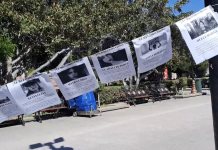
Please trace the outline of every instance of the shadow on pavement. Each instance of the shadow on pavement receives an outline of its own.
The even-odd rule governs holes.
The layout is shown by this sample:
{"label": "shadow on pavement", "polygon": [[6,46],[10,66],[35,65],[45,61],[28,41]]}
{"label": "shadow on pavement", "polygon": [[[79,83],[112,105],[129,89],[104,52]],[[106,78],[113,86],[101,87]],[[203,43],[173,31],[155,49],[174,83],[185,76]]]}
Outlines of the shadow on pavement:
{"label": "shadow on pavement", "polygon": [[69,147],[62,146],[58,148],[55,147],[54,144],[62,142],[64,142],[64,138],[62,137],[55,139],[54,142],[50,142],[46,143],[42,144],[44,143],[39,143],[33,144],[29,146],[29,149],[36,149],[44,147],[47,147],[51,150],[75,150],[73,148]]}

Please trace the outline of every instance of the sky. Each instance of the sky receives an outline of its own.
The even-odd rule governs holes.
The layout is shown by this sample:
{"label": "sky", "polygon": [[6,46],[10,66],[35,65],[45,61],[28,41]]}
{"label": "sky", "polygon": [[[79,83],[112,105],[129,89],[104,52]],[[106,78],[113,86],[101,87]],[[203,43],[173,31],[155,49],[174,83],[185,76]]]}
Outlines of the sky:
{"label": "sky", "polygon": [[[196,12],[202,9],[203,7],[204,9],[204,0],[190,0],[190,2],[183,7],[182,8],[183,12],[192,11]],[[171,6],[178,0],[169,0],[169,5]]]}

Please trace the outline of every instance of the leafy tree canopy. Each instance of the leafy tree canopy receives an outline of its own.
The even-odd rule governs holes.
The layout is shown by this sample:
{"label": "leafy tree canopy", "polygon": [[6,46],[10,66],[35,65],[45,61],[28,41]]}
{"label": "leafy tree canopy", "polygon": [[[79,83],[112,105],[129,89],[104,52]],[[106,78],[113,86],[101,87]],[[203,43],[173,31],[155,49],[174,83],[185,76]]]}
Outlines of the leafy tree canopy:
{"label": "leafy tree canopy", "polygon": [[[167,7],[168,0],[154,0],[150,1],[146,0],[138,0],[133,3],[129,4],[124,0],[102,0],[98,1],[94,0],[0,0],[0,34],[10,38],[12,42],[16,45],[16,50],[13,56],[13,60],[12,65],[20,64],[25,70],[35,69],[41,66],[49,60],[58,52],[64,49],[70,48],[72,51],[72,59],[77,59],[94,53],[101,50],[101,44],[102,39],[110,35],[121,41],[127,42],[135,38],[168,25],[172,25],[176,21],[188,15],[185,12],[178,16],[173,15],[173,9],[182,12],[182,6],[188,2],[188,0],[178,0],[174,8]],[[174,62],[188,62],[181,59],[189,59],[186,55],[184,50],[188,50],[178,41],[178,45],[174,50],[174,59],[171,64],[177,64]],[[67,53],[61,53],[53,63],[53,64],[48,63],[47,69],[56,67],[56,66]],[[182,52],[185,57],[180,57]],[[177,67],[184,67],[181,65]]]}

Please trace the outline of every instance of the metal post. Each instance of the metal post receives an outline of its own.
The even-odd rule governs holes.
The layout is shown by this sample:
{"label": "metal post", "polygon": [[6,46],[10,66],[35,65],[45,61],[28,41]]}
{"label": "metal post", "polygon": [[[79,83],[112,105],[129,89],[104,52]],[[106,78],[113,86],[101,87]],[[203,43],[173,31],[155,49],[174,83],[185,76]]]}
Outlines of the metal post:
{"label": "metal post", "polygon": [[[218,56],[216,56],[209,60],[209,61],[210,83],[211,98],[212,108],[213,119],[214,131],[215,145],[215,149],[218,150]],[[205,6],[212,5],[214,9],[214,11],[218,12],[218,0],[205,0]]]}

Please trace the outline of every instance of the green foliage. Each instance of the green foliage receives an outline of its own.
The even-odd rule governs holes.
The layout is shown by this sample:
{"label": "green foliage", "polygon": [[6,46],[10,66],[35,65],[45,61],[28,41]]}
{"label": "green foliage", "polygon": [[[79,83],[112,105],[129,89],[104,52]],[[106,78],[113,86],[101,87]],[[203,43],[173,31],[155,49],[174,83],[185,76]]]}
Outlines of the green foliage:
{"label": "green foliage", "polygon": [[164,80],[163,83],[165,83],[166,87],[171,91],[172,91],[176,92],[177,90],[177,88],[179,84],[179,80],[178,79],[176,80]]}
{"label": "green foliage", "polygon": [[[178,10],[189,1],[187,0],[178,1],[173,8],[166,7],[169,0],[136,1],[133,4],[129,5],[122,0],[103,0],[99,1],[93,0],[67,0],[60,2],[59,0],[55,0],[55,3],[46,3],[46,0],[0,0],[0,34],[8,36],[16,46],[19,53],[25,52],[30,47],[33,49],[21,63],[24,67],[26,69],[31,71],[46,62],[55,53],[61,50],[61,49],[70,47],[74,50],[70,59],[71,61],[97,52],[102,50],[100,44],[103,38],[109,35],[115,38],[120,42],[126,42],[150,32],[161,28],[165,26],[174,24],[177,21],[189,15],[190,13],[183,14],[176,16],[174,15],[172,9]],[[168,64],[172,71],[176,71],[179,69],[183,71],[188,70],[192,67],[192,59],[188,50],[178,30],[172,27],[173,31],[173,55],[173,59]],[[15,53],[14,58],[18,57]],[[55,65],[49,68],[53,68],[56,66]]]}
{"label": "green foliage", "polygon": [[188,78],[187,82],[187,86],[191,88],[192,87],[192,83],[193,79],[192,78]]}
{"label": "green foliage", "polygon": [[117,102],[124,100],[126,100],[125,95],[125,94],[122,89],[121,86],[101,86],[99,90],[99,97],[102,105],[103,104],[109,104]]}
{"label": "green foliage", "polygon": [[167,64],[167,65],[170,69],[172,72],[176,72],[180,77],[182,73],[194,74],[193,73],[193,67],[195,64],[193,59],[190,53],[186,44],[183,39],[179,30],[176,26],[173,26],[171,27],[172,31],[172,35],[173,53],[173,57]]}
{"label": "green foliage", "polygon": [[178,12],[182,12],[182,7],[190,1],[188,0],[177,0],[177,1],[174,6],[174,9],[178,11]]}
{"label": "green foliage", "polygon": [[15,49],[15,44],[12,43],[10,39],[2,36],[0,36],[0,61],[5,61],[8,57],[12,57]]}
{"label": "green foliage", "polygon": [[174,16],[171,11],[171,8],[166,7],[168,0],[142,1],[135,1],[133,4],[129,5],[122,0],[111,1],[107,0],[95,1],[97,0],[86,0],[80,1],[66,0],[60,3],[57,1],[53,4],[48,4],[43,0],[2,0],[0,3],[0,33],[8,35],[18,47],[20,52],[25,51],[30,45],[34,49],[26,59],[24,63],[28,65],[24,68],[35,68],[47,61],[52,55],[64,48],[71,47],[78,49],[73,52],[72,57],[78,60],[78,52],[80,58],[101,50],[99,46],[102,38],[108,35],[112,35],[120,41],[128,41],[151,31],[153,31],[170,24],[174,23]]}
{"label": "green foliage", "polygon": [[197,64],[194,68],[194,71],[196,75],[197,78],[200,78],[205,76],[208,68],[209,66],[208,61],[206,61],[202,63],[198,65]]}
{"label": "green foliage", "polygon": [[180,79],[179,77],[179,81],[178,88],[182,89],[180,88],[186,88],[188,84],[188,80],[187,82],[188,78],[186,77],[181,77]]}
{"label": "green foliage", "polygon": [[29,68],[27,71],[27,76],[33,72],[34,70],[34,68]]}

